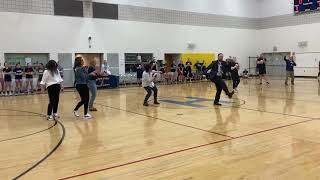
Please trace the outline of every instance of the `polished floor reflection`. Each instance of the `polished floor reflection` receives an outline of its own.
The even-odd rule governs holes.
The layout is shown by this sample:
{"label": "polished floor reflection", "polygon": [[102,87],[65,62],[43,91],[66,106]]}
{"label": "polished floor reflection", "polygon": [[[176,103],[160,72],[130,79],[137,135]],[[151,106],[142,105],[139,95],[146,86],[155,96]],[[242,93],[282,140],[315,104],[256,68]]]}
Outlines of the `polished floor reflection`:
{"label": "polished floor reflection", "polygon": [[[157,106],[143,107],[142,103],[145,93],[143,89],[138,87],[99,91],[96,106],[99,111],[91,113],[95,118],[88,121],[73,117],[72,109],[78,100],[77,94],[70,90],[62,94],[60,106],[61,123],[65,126],[66,135],[62,144],[49,158],[22,177],[21,179],[97,179],[101,180],[118,179],[124,180],[143,179],[177,179],[181,180],[190,179],[220,179],[224,180],[243,179],[258,180],[283,179],[320,179],[320,115],[319,106],[320,86],[316,80],[306,79],[297,79],[295,86],[285,86],[283,81],[272,81],[271,85],[257,85],[257,80],[243,80],[240,86],[238,94],[231,100],[223,95],[222,101],[223,107],[213,107],[212,102],[215,91],[214,85],[208,82],[163,86],[159,87],[161,105]],[[38,95],[23,97],[0,97],[0,179],[12,179],[33,165],[48,154],[59,142],[63,134],[61,126],[53,122],[47,122],[42,115],[46,112],[47,100],[47,95]]]}

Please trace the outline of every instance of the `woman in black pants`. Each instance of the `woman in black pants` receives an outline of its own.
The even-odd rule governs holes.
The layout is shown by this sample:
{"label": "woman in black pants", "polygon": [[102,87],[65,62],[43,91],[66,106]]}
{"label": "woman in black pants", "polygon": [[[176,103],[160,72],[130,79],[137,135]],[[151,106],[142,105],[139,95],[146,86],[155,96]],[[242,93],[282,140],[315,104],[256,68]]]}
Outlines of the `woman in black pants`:
{"label": "woman in black pants", "polygon": [[74,110],[74,115],[77,117],[79,117],[78,109],[83,105],[84,105],[84,114],[83,118],[86,119],[90,119],[93,117],[88,113],[89,95],[88,81],[89,79],[88,72],[87,68],[84,67],[84,62],[82,57],[76,57],[74,66],[75,78],[75,85],[78,92],[81,98],[81,100],[77,105]]}
{"label": "woman in black pants", "polygon": [[58,108],[60,91],[62,87],[61,82],[63,81],[59,73],[58,68],[57,70],[58,64],[53,60],[51,60],[46,64],[47,70],[44,71],[42,79],[40,83],[44,88],[44,86],[47,88],[49,97],[49,102],[47,112],[47,119],[51,121],[51,120],[55,120],[59,118],[59,116],[57,113]]}

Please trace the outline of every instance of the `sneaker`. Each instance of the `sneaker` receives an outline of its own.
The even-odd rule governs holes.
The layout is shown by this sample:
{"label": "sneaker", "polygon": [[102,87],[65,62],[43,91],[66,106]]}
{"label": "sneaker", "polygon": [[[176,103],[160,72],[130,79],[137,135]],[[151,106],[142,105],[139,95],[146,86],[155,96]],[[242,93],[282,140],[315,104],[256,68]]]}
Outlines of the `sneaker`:
{"label": "sneaker", "polygon": [[286,86],[288,86],[288,83],[285,83]]}
{"label": "sneaker", "polygon": [[222,104],[218,103],[214,103],[215,106],[222,106]]}
{"label": "sneaker", "polygon": [[56,113],[54,113],[53,116],[54,119],[56,120],[60,118],[60,116]]}
{"label": "sneaker", "polygon": [[156,105],[160,105],[161,104],[157,101],[153,103]]}
{"label": "sneaker", "polygon": [[149,106],[149,104],[148,103],[144,103],[143,106]]}
{"label": "sneaker", "polygon": [[93,107],[88,110],[92,111],[96,111],[98,110],[94,107]]}
{"label": "sneaker", "polygon": [[74,116],[79,117],[80,117],[80,116],[78,112],[79,111],[74,111],[73,110]]}
{"label": "sneaker", "polygon": [[47,120],[49,121],[53,121],[54,119],[52,115],[48,115],[50,116],[47,116]]}
{"label": "sneaker", "polygon": [[270,82],[266,82],[268,86],[270,83]]}
{"label": "sneaker", "polygon": [[91,119],[93,117],[91,115],[87,113],[87,114],[82,117],[85,119]]}
{"label": "sneaker", "polygon": [[10,94],[7,92],[6,91],[4,95],[7,96]]}
{"label": "sneaker", "polygon": [[229,96],[227,97],[232,98],[232,96],[233,96],[235,92],[233,91],[227,95]]}
{"label": "sneaker", "polygon": [[12,92],[11,93],[10,91],[9,96],[12,96]]}
{"label": "sneaker", "polygon": [[239,91],[236,89],[236,88],[232,90],[237,93]]}

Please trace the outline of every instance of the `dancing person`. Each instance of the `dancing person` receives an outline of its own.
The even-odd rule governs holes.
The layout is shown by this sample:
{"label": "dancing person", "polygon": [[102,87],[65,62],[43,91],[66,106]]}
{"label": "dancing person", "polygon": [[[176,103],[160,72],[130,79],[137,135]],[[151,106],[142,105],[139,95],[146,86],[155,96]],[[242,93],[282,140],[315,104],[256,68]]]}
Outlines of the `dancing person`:
{"label": "dancing person", "polygon": [[15,92],[17,95],[21,95],[19,94],[22,93],[22,89],[23,79],[22,81],[23,75],[23,70],[20,65],[20,63],[17,63],[14,70],[13,71],[15,74],[15,84],[16,84],[15,88]]}
{"label": "dancing person", "polygon": [[286,87],[288,84],[288,80],[290,76],[291,80],[291,85],[294,85],[294,66],[296,66],[295,59],[294,60],[294,55],[291,55],[288,60],[286,56],[284,56],[284,60],[286,63],[286,78],[285,83]]}
{"label": "dancing person", "polygon": [[[28,63],[26,69],[25,67],[26,81],[26,86],[28,94],[33,93],[33,73],[34,71],[30,63]],[[29,92],[29,88],[30,86],[30,90]]]}
{"label": "dancing person", "polygon": [[7,63],[3,64],[6,66],[3,69],[4,79],[5,83],[4,81],[5,89],[4,87],[5,95],[8,96],[8,95],[11,96],[12,94],[12,78],[11,73],[12,75],[12,70]]}
{"label": "dancing person", "polygon": [[154,98],[154,104],[158,105],[160,104],[157,99],[158,90],[154,82],[154,80],[158,74],[156,73],[152,73],[151,66],[150,64],[146,64],[144,69],[145,69],[143,73],[142,82],[142,87],[146,90],[147,94],[145,97],[143,105],[145,106],[149,106],[148,102],[153,90]]}
{"label": "dancing person", "polygon": [[264,79],[268,85],[269,84],[270,84],[268,79],[266,75],[266,62],[267,60],[261,55],[257,60],[257,67],[259,75],[260,83],[261,86],[262,84],[262,79]]}
{"label": "dancing person", "polygon": [[240,69],[239,63],[237,62],[235,58],[234,58],[230,65],[231,65],[231,76],[233,83],[233,90],[236,92],[238,92],[238,89],[237,88],[240,83],[240,79],[238,70]]}
{"label": "dancing person", "polygon": [[4,79],[4,75],[3,70],[1,67],[1,63],[0,65],[0,88],[1,86],[0,91],[0,96],[3,96],[4,94],[4,90],[5,92],[4,88],[5,89],[4,81],[5,83]]}
{"label": "dancing person", "polygon": [[89,104],[89,110],[92,111],[97,111],[97,109],[93,106],[96,98],[97,90],[96,80],[99,78],[99,74],[96,70],[96,60],[94,59],[89,62],[89,66],[88,71],[89,76],[88,85],[90,93]]}
{"label": "dancing person", "polygon": [[45,71],[45,68],[43,64],[44,63],[40,63],[40,66],[36,69],[38,70],[36,70],[38,75],[37,86],[37,90],[41,90],[41,86],[40,83],[42,79],[44,71]]}
{"label": "dancing person", "polygon": [[84,61],[82,57],[77,57],[76,56],[74,65],[75,79],[75,85],[78,92],[81,98],[81,100],[74,109],[74,115],[77,117],[79,117],[78,109],[82,106],[84,106],[84,114],[83,118],[86,119],[90,119],[93,117],[88,113],[89,99],[89,89],[87,83],[88,85],[88,72],[86,68],[85,66],[84,68]]}
{"label": "dancing person", "polygon": [[47,110],[47,120],[51,121],[59,119],[58,110],[60,91],[61,91],[63,79],[62,79],[60,74],[58,70],[58,65],[55,60],[51,60],[47,63],[46,68],[47,68],[43,73],[43,75],[41,79],[40,85],[43,86],[42,89],[46,88],[48,93],[49,98],[49,102]]}
{"label": "dancing person", "polygon": [[228,88],[223,79],[225,77],[227,70],[227,65],[225,61],[223,61],[223,55],[224,54],[220,53],[218,55],[218,60],[212,62],[207,68],[210,74],[210,79],[216,86],[217,91],[215,97],[214,101],[214,105],[221,106],[221,104],[219,103],[222,90],[224,91],[229,98],[233,98],[232,97],[235,91],[229,92]]}

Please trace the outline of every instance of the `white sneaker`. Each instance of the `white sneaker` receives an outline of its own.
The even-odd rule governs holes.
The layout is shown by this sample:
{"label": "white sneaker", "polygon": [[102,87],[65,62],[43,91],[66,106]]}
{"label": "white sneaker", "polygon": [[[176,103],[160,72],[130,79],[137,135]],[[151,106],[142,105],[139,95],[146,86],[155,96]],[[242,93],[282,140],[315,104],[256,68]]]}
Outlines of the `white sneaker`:
{"label": "white sneaker", "polygon": [[61,117],[56,113],[54,113],[53,116],[53,118],[57,120],[58,119]]}
{"label": "white sneaker", "polygon": [[238,93],[238,90],[236,89],[234,89],[234,92]]}
{"label": "white sneaker", "polygon": [[49,121],[53,121],[54,119],[52,115],[48,115],[50,116],[47,116],[47,120]]}
{"label": "white sneaker", "polygon": [[85,119],[91,119],[93,117],[89,114],[87,114],[82,117]]}
{"label": "white sneaker", "polygon": [[9,96],[12,96],[12,92],[11,93],[10,91]]}
{"label": "white sneaker", "polygon": [[5,92],[5,96],[8,96],[9,95],[8,92]]}
{"label": "white sneaker", "polygon": [[74,112],[74,116],[79,117],[80,116],[78,112],[79,111],[72,111]]}

